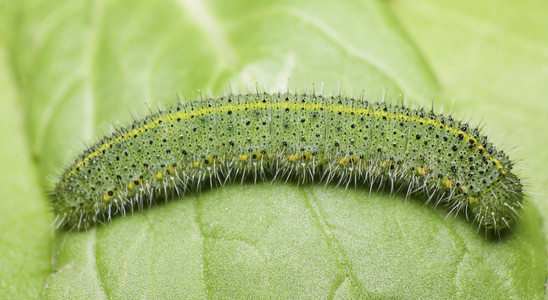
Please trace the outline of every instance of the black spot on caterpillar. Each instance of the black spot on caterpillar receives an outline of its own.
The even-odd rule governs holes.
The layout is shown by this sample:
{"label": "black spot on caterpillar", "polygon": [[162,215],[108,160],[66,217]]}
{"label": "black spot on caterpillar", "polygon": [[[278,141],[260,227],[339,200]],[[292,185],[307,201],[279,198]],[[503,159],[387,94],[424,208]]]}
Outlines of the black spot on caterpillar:
{"label": "black spot on caterpillar", "polygon": [[462,212],[480,227],[498,232],[508,228],[515,220],[523,201],[522,183],[512,171],[513,164],[505,153],[496,149],[479,130],[450,116],[420,109],[337,96],[328,97],[302,94],[258,94],[227,96],[177,105],[166,110],[159,111],[118,130],[87,149],[66,170],[54,190],[52,204],[57,226],[65,226],[75,229],[85,229],[96,223],[108,221],[115,215],[124,215],[127,210],[142,209],[144,202],[152,203],[157,194],[180,193],[203,182],[224,184],[227,179],[239,176],[244,177],[263,178],[269,174],[276,178],[296,178],[303,181],[316,178],[329,182],[334,181],[347,185],[353,182],[385,182],[407,186],[407,194],[421,192],[428,196],[427,201],[446,204],[452,214]]}

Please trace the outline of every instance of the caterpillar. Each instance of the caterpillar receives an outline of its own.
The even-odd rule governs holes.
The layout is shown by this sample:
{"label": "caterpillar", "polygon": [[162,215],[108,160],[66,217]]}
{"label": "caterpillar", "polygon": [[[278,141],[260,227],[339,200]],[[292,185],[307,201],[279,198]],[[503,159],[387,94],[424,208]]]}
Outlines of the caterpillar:
{"label": "caterpillar", "polygon": [[95,224],[107,222],[115,215],[125,215],[126,211],[143,209],[144,203],[152,203],[158,195],[179,194],[205,183],[221,185],[233,178],[294,178],[304,181],[313,179],[347,185],[351,183],[388,183],[406,188],[408,194],[424,194],[427,202],[447,205],[450,214],[462,212],[480,229],[499,232],[509,228],[517,217],[524,200],[521,180],[512,172],[513,164],[506,153],[495,148],[479,130],[448,115],[426,110],[341,96],[285,93],[252,93],[225,96],[175,105],[165,110],[160,110],[115,131],[87,149],[67,167],[52,192],[52,206],[57,227],[67,227],[71,229],[86,229]]}

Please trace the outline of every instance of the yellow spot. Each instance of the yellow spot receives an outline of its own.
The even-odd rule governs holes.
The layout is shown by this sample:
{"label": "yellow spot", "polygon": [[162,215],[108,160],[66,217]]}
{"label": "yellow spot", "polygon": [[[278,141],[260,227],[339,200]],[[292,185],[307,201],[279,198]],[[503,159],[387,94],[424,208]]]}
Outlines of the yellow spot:
{"label": "yellow spot", "polygon": [[166,174],[169,175],[174,173],[174,168],[172,167],[170,167],[166,169]]}
{"label": "yellow spot", "polygon": [[304,158],[305,160],[309,160],[311,156],[311,154],[307,152],[308,153],[304,153]]}
{"label": "yellow spot", "polygon": [[248,157],[247,155],[243,154],[244,155],[240,155],[239,158],[240,161],[246,161]]}
{"label": "yellow spot", "polygon": [[293,162],[297,160],[298,158],[298,156],[296,155],[292,155],[289,157],[289,161]]}
{"label": "yellow spot", "polygon": [[467,188],[465,186],[461,186],[461,190],[465,195],[467,192]]}
{"label": "yellow spot", "polygon": [[353,165],[354,164],[355,164],[359,162],[360,160],[360,158],[356,156],[354,156],[351,161]]}
{"label": "yellow spot", "polygon": [[158,179],[162,179],[162,177],[163,177],[161,173],[158,173],[154,176]]}
{"label": "yellow spot", "polygon": [[[391,163],[384,161],[386,162],[382,162],[380,166],[383,168],[385,168],[391,165],[389,164]],[[420,174],[423,175],[425,174]]]}
{"label": "yellow spot", "polygon": [[258,152],[253,154],[256,156],[255,157],[255,159],[260,159],[262,156],[262,154]]}
{"label": "yellow spot", "polygon": [[107,201],[112,197],[116,195],[116,191],[110,190],[106,193],[105,194],[103,198],[104,201]]}
{"label": "yellow spot", "polygon": [[193,165],[194,168],[196,168],[200,167],[201,163],[200,165],[200,162],[194,162]]}
{"label": "yellow spot", "polygon": [[475,203],[477,199],[473,197],[470,197],[468,201],[469,201],[470,204]]}
{"label": "yellow spot", "polygon": [[342,165],[346,163],[347,162],[347,158],[344,157],[340,159],[339,164]]}
{"label": "yellow spot", "polygon": [[444,180],[444,184],[447,188],[451,188],[453,186],[453,182],[451,180],[447,179]]}
{"label": "yellow spot", "polygon": [[425,168],[421,167],[417,169],[417,173],[420,175],[424,175],[428,172],[427,171]]}
{"label": "yellow spot", "polygon": [[133,186],[130,182],[127,186],[129,190],[133,190]]}

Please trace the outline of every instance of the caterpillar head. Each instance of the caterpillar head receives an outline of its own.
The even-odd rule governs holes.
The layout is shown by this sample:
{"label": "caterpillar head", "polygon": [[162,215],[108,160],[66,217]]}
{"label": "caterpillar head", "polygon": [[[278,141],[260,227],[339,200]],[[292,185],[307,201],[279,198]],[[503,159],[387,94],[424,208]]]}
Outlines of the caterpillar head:
{"label": "caterpillar head", "polygon": [[523,187],[516,175],[512,173],[501,173],[497,181],[493,182],[489,188],[478,196],[473,196],[468,198],[468,206],[474,216],[474,221],[488,230],[498,232],[502,231],[510,227],[518,215],[517,212],[522,205],[523,199]]}

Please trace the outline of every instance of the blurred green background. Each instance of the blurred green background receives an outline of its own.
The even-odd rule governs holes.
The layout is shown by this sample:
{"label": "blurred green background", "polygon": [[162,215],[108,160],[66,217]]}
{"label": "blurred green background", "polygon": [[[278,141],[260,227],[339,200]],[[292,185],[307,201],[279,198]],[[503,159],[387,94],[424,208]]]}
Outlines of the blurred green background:
{"label": "blurred green background", "polygon": [[[374,298],[543,298],[546,292],[547,183],[548,95],[548,4],[541,1],[402,1],[174,1],[68,1],[0,0],[0,204],[0,298]],[[445,219],[447,210],[424,208],[421,200],[379,192],[369,195],[366,189],[316,185],[298,186],[284,183],[234,184],[218,189],[208,189],[84,232],[68,232],[53,229],[47,194],[60,170],[78,152],[114,127],[176,101],[175,91],[190,99],[259,89],[271,92],[321,90],[324,94],[367,95],[371,100],[404,101],[412,106],[432,106],[478,125],[501,147],[508,149],[527,185],[528,197],[520,224],[500,239],[487,239],[462,217]]]}

